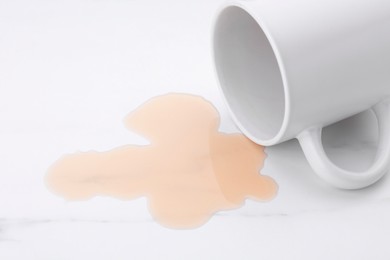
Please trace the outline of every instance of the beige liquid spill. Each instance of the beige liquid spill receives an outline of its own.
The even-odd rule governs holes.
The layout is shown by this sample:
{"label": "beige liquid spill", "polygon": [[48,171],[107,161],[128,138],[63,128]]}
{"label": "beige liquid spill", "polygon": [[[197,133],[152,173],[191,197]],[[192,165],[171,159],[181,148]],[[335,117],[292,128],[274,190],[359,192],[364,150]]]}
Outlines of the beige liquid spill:
{"label": "beige liquid spill", "polygon": [[277,185],[272,179],[259,173],[265,158],[264,148],[253,143],[241,134],[226,134],[218,132],[219,122],[219,114],[211,104],[201,97],[181,94],[170,94],[153,98],[125,117],[125,126],[150,140],[151,144],[145,146],[127,145],[105,152],[89,152],[66,155],[59,159],[49,170],[46,180],[53,191],[69,200],[84,200],[97,195],[106,195],[128,200],[143,196],[148,198],[150,212],[160,224],[173,228],[191,228],[204,224],[216,211],[239,208],[247,198],[263,201],[272,199],[277,191]]}

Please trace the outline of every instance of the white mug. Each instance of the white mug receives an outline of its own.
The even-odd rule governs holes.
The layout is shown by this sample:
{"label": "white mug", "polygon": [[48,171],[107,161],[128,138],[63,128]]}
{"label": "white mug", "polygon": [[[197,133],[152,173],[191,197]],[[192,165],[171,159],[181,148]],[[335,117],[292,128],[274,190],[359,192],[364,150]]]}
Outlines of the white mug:
{"label": "white mug", "polygon": [[[294,138],[298,139],[306,157],[315,172],[326,181],[339,188],[352,189],[362,188],[372,184],[378,180],[389,170],[390,164],[390,0],[384,0],[241,0],[227,3],[218,11],[213,28],[213,56],[221,90],[234,120],[243,133],[258,144],[269,146]],[[377,155],[374,163],[366,172],[353,172],[342,169],[331,162],[324,151],[321,138],[321,128],[371,108],[375,111],[379,126],[379,141]]]}

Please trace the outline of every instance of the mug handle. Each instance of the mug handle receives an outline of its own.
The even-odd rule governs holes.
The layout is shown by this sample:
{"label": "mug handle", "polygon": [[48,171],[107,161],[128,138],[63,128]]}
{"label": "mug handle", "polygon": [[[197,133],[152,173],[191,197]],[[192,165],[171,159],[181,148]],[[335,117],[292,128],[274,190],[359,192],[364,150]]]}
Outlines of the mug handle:
{"label": "mug handle", "polygon": [[344,189],[358,189],[366,187],[378,181],[390,168],[390,103],[388,99],[379,103],[372,108],[377,118],[379,134],[378,148],[375,160],[371,167],[367,170],[362,172],[354,172],[343,169],[337,166],[329,159],[324,150],[321,139],[322,127],[316,127],[305,130],[300,135],[296,136],[309,163],[319,177],[323,179],[333,186]]}

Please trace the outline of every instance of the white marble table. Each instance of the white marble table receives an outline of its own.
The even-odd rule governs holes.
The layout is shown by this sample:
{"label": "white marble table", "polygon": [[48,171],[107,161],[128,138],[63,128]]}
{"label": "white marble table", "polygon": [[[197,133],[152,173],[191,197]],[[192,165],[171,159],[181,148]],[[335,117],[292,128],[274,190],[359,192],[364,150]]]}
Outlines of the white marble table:
{"label": "white marble table", "polygon": [[[390,177],[386,178],[369,188],[357,191],[342,191],[327,186],[313,174],[295,140],[266,149],[268,156],[262,172],[273,177],[280,187],[275,199],[266,203],[248,201],[241,209],[217,213],[207,224],[196,229],[184,230],[167,229],[154,222],[143,198],[132,201],[123,201],[108,197],[100,197],[80,202],[68,202],[50,192],[43,181],[48,167],[62,154],[77,151],[97,150],[102,151],[125,144],[146,142],[122,126],[123,117],[143,102],[154,96],[171,92],[190,93],[203,96],[214,103],[220,112],[222,119],[221,132],[236,132],[218,93],[210,56],[210,25],[213,13],[221,1],[205,1],[72,0],[68,1],[49,0],[1,0],[0,6],[0,260],[28,259],[207,259],[390,259]],[[339,164],[351,169],[363,169],[369,165],[375,153],[376,128],[373,113],[368,112],[324,130],[324,138],[329,156]]]}

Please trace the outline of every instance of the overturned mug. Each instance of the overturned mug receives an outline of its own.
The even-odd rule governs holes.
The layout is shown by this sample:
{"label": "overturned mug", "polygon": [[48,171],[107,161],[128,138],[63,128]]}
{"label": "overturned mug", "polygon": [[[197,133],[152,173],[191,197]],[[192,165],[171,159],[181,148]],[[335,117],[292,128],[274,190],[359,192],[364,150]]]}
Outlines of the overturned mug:
{"label": "overturned mug", "polygon": [[[213,30],[213,51],[215,66],[221,89],[234,120],[243,133],[255,142],[262,145],[274,145],[293,138],[298,138],[306,157],[315,172],[329,183],[339,188],[352,189],[362,188],[372,184],[381,178],[390,169],[390,0],[293,0],[241,0],[227,3],[218,11]],[[342,169],[331,162],[324,151],[321,138],[321,128],[371,108],[375,112],[379,126],[379,139],[377,155],[374,163],[366,172],[353,172]]]}

